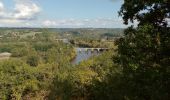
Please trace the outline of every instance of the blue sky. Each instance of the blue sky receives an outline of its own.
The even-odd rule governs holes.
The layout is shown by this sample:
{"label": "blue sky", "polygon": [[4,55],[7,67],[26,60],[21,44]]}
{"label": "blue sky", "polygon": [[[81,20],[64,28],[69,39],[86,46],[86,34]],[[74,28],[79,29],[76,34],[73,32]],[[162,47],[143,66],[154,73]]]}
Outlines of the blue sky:
{"label": "blue sky", "polygon": [[118,17],[118,12],[123,2],[123,0],[0,0],[0,27],[46,27],[67,28],[82,28],[86,27],[101,28],[122,28],[126,27],[126,26],[122,24],[122,20],[121,17]]}

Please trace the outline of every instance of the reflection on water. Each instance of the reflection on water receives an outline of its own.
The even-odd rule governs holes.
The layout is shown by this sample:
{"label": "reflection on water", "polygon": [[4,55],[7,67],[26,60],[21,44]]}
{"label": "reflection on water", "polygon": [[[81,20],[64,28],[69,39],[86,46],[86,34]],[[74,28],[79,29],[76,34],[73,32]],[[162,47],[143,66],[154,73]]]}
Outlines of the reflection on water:
{"label": "reflection on water", "polygon": [[93,50],[88,50],[85,48],[76,48],[76,52],[77,54],[76,58],[71,62],[74,64],[79,64],[81,61],[89,59],[90,57],[99,55],[101,52],[96,50],[91,51]]}

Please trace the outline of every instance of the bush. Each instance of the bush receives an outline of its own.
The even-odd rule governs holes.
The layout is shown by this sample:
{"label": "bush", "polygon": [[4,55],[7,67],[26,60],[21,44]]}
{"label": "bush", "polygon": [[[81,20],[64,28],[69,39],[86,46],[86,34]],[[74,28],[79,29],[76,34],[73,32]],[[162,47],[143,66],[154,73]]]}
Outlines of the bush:
{"label": "bush", "polygon": [[33,56],[29,56],[27,59],[26,63],[30,65],[31,66],[35,67],[38,66],[39,61],[39,57],[36,55],[31,55]]}

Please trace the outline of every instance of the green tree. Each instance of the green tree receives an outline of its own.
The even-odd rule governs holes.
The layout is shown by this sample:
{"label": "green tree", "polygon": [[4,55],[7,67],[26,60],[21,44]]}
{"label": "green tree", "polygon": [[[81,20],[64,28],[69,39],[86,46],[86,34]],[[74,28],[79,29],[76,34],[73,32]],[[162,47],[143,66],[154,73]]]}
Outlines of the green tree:
{"label": "green tree", "polygon": [[169,0],[147,0],[149,1],[143,0],[125,0],[123,4],[119,13],[123,18],[125,24],[128,24],[129,20],[133,23],[136,19],[139,23],[137,28],[130,27],[124,31],[124,38],[119,39],[119,41],[117,41],[118,45],[118,57],[119,65],[122,67],[124,76],[124,81],[125,79],[127,85],[126,89],[128,89],[127,93],[125,93],[125,97],[128,99],[133,100],[168,100],[170,95],[170,85],[169,87],[170,81],[169,79],[170,75],[170,53],[167,51],[170,51],[170,30],[168,26],[168,22],[166,21],[170,16],[170,4]]}
{"label": "green tree", "polygon": [[123,18],[125,24],[128,24],[129,20],[132,22],[134,22],[134,20],[135,20],[139,21],[139,25],[143,25],[147,23],[152,24],[155,26],[162,26],[166,27],[167,25],[166,17],[167,18],[169,18],[170,16],[170,1],[168,0],[147,0],[149,1],[143,0],[124,0],[124,4],[123,4],[119,13]]}
{"label": "green tree", "polygon": [[32,55],[28,57],[26,62],[28,63],[26,64],[30,64],[29,65],[34,67],[38,66],[39,61],[39,57],[36,55]]}

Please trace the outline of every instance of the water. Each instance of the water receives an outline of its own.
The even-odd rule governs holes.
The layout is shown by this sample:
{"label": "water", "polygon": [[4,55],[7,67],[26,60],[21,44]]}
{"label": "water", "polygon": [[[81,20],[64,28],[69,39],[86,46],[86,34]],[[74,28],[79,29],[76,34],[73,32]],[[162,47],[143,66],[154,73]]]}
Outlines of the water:
{"label": "water", "polygon": [[86,50],[86,48],[75,48],[76,50],[77,55],[76,58],[71,62],[74,64],[78,64],[82,61],[89,59],[90,57],[99,55],[101,52],[96,50],[92,51],[93,50]]}

